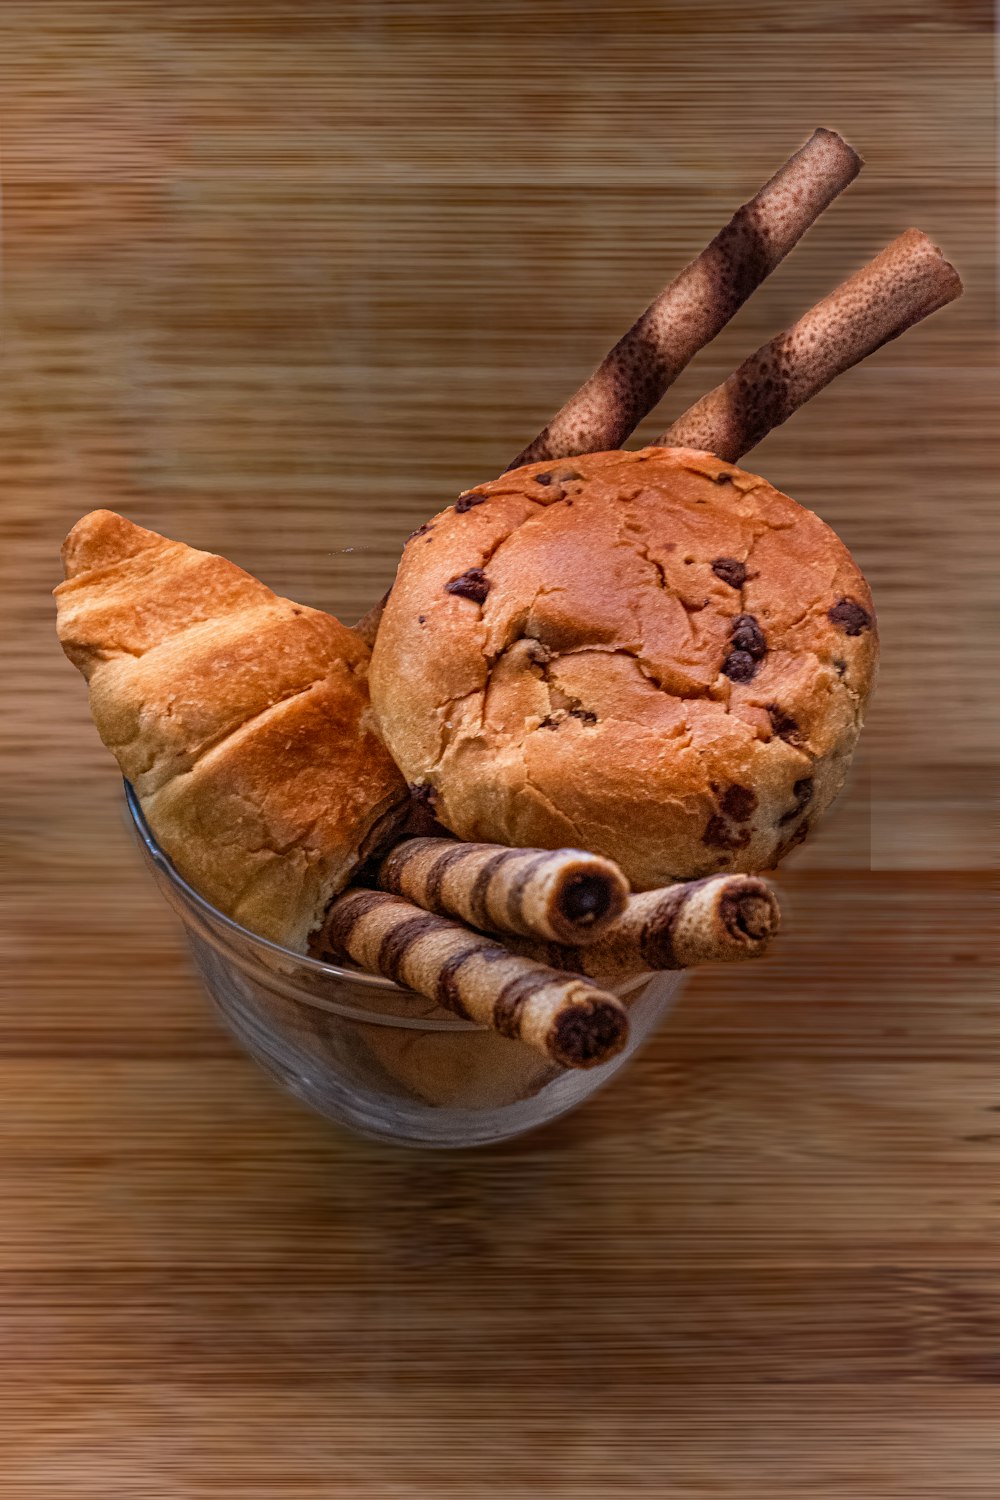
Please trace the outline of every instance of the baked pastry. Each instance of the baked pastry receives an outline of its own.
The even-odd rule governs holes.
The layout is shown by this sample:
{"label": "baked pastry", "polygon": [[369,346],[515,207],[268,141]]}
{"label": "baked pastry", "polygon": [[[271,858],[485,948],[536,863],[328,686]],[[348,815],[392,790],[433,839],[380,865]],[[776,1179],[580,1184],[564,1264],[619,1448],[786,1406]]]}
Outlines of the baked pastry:
{"label": "baked pastry", "polygon": [[772,868],[828,807],[844,780],[876,669],[877,635],[870,590],[845,546],[821,520],[760,478],[699,450],[653,448],[529,465],[466,492],[409,540],[378,632],[370,673],[372,698],[384,739],[408,781],[425,787],[438,820],[462,838],[543,847],[578,846],[617,860],[637,890],[723,871]]}
{"label": "baked pastry", "polygon": [[408,802],[405,784],[376,733],[367,690],[368,650],[354,633],[329,615],[286,600],[231,562],[150,532],[109,511],[96,511],[76,524],[63,546],[66,581],[56,588],[59,638],[67,655],[89,681],[91,710],[99,732],[137,793],[151,828],[181,875],[218,909],[265,937],[300,951],[355,867],[391,835]]}

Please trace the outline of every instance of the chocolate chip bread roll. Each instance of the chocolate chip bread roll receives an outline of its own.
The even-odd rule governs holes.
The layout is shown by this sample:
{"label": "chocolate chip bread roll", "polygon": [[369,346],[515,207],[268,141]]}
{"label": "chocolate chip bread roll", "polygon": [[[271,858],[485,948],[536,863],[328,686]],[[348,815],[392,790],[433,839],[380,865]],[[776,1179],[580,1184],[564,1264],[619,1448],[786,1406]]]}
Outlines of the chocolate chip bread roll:
{"label": "chocolate chip bread roll", "polygon": [[773,868],[808,832],[844,783],[878,661],[875,616],[869,587],[843,543],[820,519],[758,477],[697,450],[649,448],[529,466],[468,491],[407,545],[373,652],[370,689],[381,729],[408,782],[424,784],[439,821],[462,839],[517,845],[584,848],[616,861],[636,891],[719,873]]}
{"label": "chocolate chip bread roll", "polygon": [[780,913],[776,896],[769,883],[753,875],[724,875],[630,896],[624,910],[596,942],[583,948],[518,940],[515,950],[562,969],[585,974],[608,984],[647,970],[676,970],[693,968],[705,963],[742,961],[761,955],[778,929]]}
{"label": "chocolate chip bread roll", "polygon": [[577,975],[559,973],[537,962],[515,955],[491,939],[453,921],[425,912],[392,893],[359,889],[346,892],[331,904],[322,929],[318,950],[349,957],[368,972],[382,974],[462,1016],[525,1043],[566,1068],[589,1068],[608,1060],[625,1046],[628,1027],[626,1011],[615,997],[593,987]]}
{"label": "chocolate chip bread roll", "polygon": [[580,944],[595,941],[624,910],[629,886],[619,869],[609,861],[579,850],[512,849],[489,844],[461,844],[447,839],[425,838],[403,841],[387,855],[379,870],[379,885],[432,912],[456,917],[475,927],[502,933],[514,933],[556,943]]}

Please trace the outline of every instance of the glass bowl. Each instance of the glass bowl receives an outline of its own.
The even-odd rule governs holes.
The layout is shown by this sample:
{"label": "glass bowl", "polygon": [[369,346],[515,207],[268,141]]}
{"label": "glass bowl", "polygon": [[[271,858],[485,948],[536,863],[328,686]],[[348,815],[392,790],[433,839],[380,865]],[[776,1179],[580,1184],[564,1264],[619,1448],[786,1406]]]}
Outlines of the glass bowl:
{"label": "glass bowl", "polygon": [[456,1017],[389,980],[311,959],[258,937],[215,909],[180,877],[150,831],[132,788],[126,783],[126,802],[141,850],[159,888],[180,919],[199,974],[214,1005],[246,1051],[288,1090],[331,1120],[371,1138],[427,1146],[462,1148],[498,1142],[544,1124],[583,1102],[619,1071],[666,1015],[684,977],[680,972],[648,974],[612,987],[629,1007],[630,1039],[622,1054],[590,1070],[562,1070],[524,1045]]}

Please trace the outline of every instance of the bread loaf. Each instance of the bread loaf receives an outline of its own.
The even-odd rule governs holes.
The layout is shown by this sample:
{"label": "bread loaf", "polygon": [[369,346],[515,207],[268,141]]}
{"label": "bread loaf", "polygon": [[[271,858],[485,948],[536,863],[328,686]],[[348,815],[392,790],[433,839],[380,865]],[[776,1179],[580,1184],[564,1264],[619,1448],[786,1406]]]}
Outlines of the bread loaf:
{"label": "bread loaf", "polygon": [[616,861],[637,891],[728,871],[771,869],[805,835],[844,783],[878,661],[871,591],[847,549],[827,525],[760,478],[701,451],[655,447],[526,466],[468,491],[409,541],[374,645],[371,692],[384,738],[410,784],[423,784],[437,818],[461,839],[514,845],[582,848]]}

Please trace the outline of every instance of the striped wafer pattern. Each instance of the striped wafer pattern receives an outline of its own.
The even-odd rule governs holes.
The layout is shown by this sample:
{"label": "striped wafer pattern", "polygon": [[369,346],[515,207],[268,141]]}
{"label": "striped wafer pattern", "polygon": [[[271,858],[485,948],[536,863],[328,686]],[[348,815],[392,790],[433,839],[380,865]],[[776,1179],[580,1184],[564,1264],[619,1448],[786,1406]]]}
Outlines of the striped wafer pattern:
{"label": "striped wafer pattern", "polygon": [[622,914],[596,944],[585,947],[517,943],[517,951],[563,969],[578,972],[608,983],[645,970],[686,969],[705,963],[738,961],[759,956],[779,927],[780,911],[776,895],[769,883],[757,876],[726,874],[631,896]]}
{"label": "striped wafer pattern", "polygon": [[492,844],[458,843],[448,839],[420,838],[400,843],[382,862],[378,883],[429,911],[459,918],[477,928],[536,937],[545,941],[579,944],[595,941],[624,910],[629,888],[624,876],[612,861],[578,850],[513,849]]}
{"label": "striped wafer pattern", "polygon": [[320,945],[332,954],[347,956],[368,972],[381,974],[432,999],[456,1014],[525,1043],[565,1067],[586,1068],[600,1064],[619,1052],[626,1043],[628,1026],[625,1010],[614,996],[598,990],[577,974],[560,973],[531,959],[511,953],[507,948],[446,918],[426,912],[390,892],[355,889],[335,899],[327,914]]}

